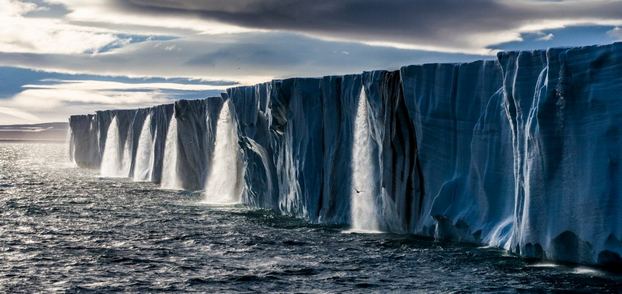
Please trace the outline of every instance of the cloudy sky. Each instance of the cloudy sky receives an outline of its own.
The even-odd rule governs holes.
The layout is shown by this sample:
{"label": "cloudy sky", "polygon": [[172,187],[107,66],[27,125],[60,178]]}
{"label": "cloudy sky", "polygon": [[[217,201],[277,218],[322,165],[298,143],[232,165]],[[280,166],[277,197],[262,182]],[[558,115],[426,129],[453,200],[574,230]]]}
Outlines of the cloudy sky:
{"label": "cloudy sky", "polygon": [[436,62],[461,62],[494,57],[499,50],[528,50],[540,48],[612,43],[622,38],[622,0],[281,0],[0,0],[0,124],[33,123],[65,120],[69,114],[89,113],[99,109],[130,108],[165,103],[175,99],[193,99],[216,95],[231,85],[258,83],[276,78],[354,73],[372,69],[396,69],[403,65]]}

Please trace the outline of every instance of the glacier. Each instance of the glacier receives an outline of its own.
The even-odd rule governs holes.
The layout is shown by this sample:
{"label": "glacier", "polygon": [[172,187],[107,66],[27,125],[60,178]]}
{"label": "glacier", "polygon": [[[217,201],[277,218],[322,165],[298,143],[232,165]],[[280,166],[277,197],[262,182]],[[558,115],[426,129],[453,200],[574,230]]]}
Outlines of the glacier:
{"label": "glacier", "polygon": [[101,176],[126,177],[160,184],[162,188],[204,192],[206,202],[242,203],[251,207],[270,209],[315,223],[350,225],[353,231],[378,231],[411,234],[498,247],[524,257],[611,267],[622,266],[622,98],[622,42],[609,45],[498,53],[497,59],[457,64],[429,64],[405,66],[395,71],[371,71],[353,75],[285,79],[228,89],[222,96],[198,100],[180,100],[171,104],[132,110],[111,110],[70,117],[70,158],[79,167],[101,169]]}

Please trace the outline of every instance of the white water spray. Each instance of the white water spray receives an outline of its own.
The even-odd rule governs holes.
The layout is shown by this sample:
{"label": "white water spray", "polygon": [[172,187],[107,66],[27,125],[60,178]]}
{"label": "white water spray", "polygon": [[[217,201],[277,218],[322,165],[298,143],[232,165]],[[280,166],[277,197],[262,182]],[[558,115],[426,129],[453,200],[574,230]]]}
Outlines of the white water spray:
{"label": "white water spray", "polygon": [[161,184],[161,188],[168,189],[176,190],[181,188],[179,184],[179,175],[177,170],[178,158],[178,139],[177,120],[173,114],[173,116],[169,124],[165,145],[164,155],[163,162],[163,170]]}
{"label": "white water spray", "polygon": [[379,226],[376,211],[374,195],[372,146],[367,104],[367,98],[364,90],[362,88],[357,107],[354,128],[354,137],[352,155],[352,172],[351,221],[352,231],[374,232],[379,230]]}
{"label": "white water spray", "polygon": [[131,157],[130,154],[129,142],[125,142],[124,146],[121,146],[123,140],[120,135],[120,131],[118,125],[118,120],[115,116],[111,122],[107,132],[106,141],[102,158],[102,161],[100,169],[100,175],[104,177],[128,177],[130,165],[129,161]]}
{"label": "white water spray", "polygon": [[72,166],[77,166],[75,159],[75,146],[73,140],[74,140],[73,135],[73,131],[71,127],[69,127],[67,131],[66,140],[65,139],[66,143],[65,146],[68,146],[68,159]]}
{"label": "white water spray", "polygon": [[152,170],[154,163],[154,143],[153,136],[151,132],[151,127],[152,119],[150,113],[145,119],[140,135],[137,148],[135,168],[134,171],[134,181],[150,181],[152,178]]}
{"label": "white water spray", "polygon": [[129,132],[125,141],[123,149],[123,154],[121,160],[121,168],[119,172],[119,176],[122,177],[128,177],[130,176],[131,168],[132,154],[131,143],[131,137]]}
{"label": "white water spray", "polygon": [[205,191],[205,202],[215,204],[233,204],[241,202],[241,194],[242,188],[241,184],[242,164],[240,160],[240,149],[238,143],[237,125],[231,109],[231,102],[227,101],[220,111],[217,123],[215,143],[214,151],[212,155],[211,166],[206,182]]}

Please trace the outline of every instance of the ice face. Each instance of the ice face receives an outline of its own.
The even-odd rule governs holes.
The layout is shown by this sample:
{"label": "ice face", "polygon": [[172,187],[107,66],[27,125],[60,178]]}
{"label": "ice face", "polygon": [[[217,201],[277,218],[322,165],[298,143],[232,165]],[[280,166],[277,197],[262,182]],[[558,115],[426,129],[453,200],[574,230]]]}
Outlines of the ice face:
{"label": "ice face", "polygon": [[608,264],[618,261],[621,247],[620,238],[622,231],[622,198],[620,192],[622,174],[619,164],[621,156],[618,148],[622,142],[619,130],[622,111],[619,94],[622,89],[619,77],[622,72],[622,44],[529,52],[512,52],[499,54],[499,61],[504,73],[504,88],[506,109],[513,132],[513,145],[516,187],[515,192],[516,205],[515,222],[516,228],[513,232],[512,250],[523,255],[575,262]]}
{"label": "ice face", "polygon": [[[589,264],[620,265],[622,250],[622,173],[620,165],[622,140],[622,103],[618,96],[622,91],[622,44],[541,51],[500,53],[497,60],[458,64],[434,64],[407,66],[398,71],[373,71],[355,75],[287,79],[229,89],[223,97],[186,101],[146,109],[105,111],[90,115],[71,117],[71,158],[81,167],[101,168],[108,145],[115,145],[123,164],[130,163],[125,177],[143,174],[143,141],[153,140],[152,182],[165,182],[176,177],[175,187],[187,190],[218,190],[209,181],[218,173],[217,182],[235,190],[236,199],[249,206],[272,209],[316,223],[352,225],[356,228],[415,234],[501,247],[525,256]],[[168,151],[174,152],[176,165],[172,175],[164,162]],[[171,117],[176,125],[176,142],[168,140]],[[151,121],[151,138],[142,135],[147,116]],[[224,108],[231,120],[220,120]]]}

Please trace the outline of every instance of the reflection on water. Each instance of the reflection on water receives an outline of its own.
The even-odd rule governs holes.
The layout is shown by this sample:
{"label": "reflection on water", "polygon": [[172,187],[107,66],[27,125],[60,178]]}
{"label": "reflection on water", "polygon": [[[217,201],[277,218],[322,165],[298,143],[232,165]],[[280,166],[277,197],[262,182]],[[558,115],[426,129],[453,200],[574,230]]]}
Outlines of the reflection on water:
{"label": "reflection on water", "polygon": [[342,227],[317,226],[262,210],[251,210],[238,206],[214,206],[202,204],[202,195],[159,190],[156,185],[128,180],[98,178],[95,171],[75,169],[65,162],[64,145],[22,144],[0,144],[0,292],[83,291],[196,291],[217,292],[230,291],[371,292],[403,291],[444,292],[451,291],[490,292],[546,289],[600,291],[614,292],[622,287],[621,277],[583,267],[549,266],[528,263],[495,249],[443,243],[407,236],[383,234],[345,234]]}

